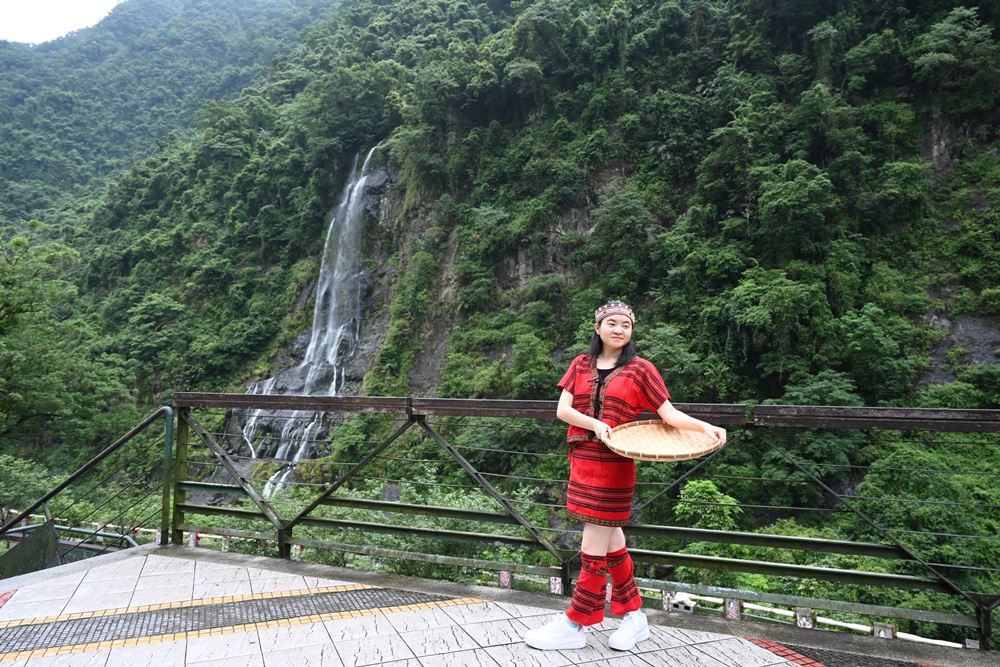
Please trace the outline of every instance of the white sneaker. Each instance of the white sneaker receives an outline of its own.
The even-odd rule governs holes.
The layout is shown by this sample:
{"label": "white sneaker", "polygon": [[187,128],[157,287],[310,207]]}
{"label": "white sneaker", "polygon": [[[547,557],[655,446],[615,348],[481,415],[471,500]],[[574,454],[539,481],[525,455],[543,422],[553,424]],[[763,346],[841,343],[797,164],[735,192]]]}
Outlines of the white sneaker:
{"label": "white sneaker", "polygon": [[564,614],[560,614],[547,624],[539,628],[530,631],[525,634],[525,642],[531,647],[543,650],[566,649],[579,649],[587,646],[584,626],[571,626],[571,623]]}
{"label": "white sneaker", "polygon": [[640,611],[633,611],[628,613],[624,616],[620,626],[609,638],[609,644],[610,648],[618,650],[631,650],[635,645],[638,642],[649,638],[649,631],[646,616]]}

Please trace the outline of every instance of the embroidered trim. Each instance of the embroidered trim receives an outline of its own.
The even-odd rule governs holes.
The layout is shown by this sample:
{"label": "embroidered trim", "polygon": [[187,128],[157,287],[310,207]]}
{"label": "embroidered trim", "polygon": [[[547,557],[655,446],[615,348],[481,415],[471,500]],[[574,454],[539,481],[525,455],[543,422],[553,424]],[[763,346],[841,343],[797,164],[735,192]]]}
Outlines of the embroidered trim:
{"label": "embroidered trim", "polygon": [[583,522],[610,527],[623,527],[629,524],[629,520],[611,520],[592,517],[575,512],[568,509],[566,510],[570,517]]}
{"label": "embroidered trim", "polygon": [[596,359],[590,358],[590,366],[592,375],[592,379],[590,399],[590,405],[593,406],[598,398],[597,391],[598,386],[600,387],[599,404],[600,408],[597,415],[593,415],[596,420],[601,421],[604,411],[607,388],[611,381],[615,378],[627,367],[631,365],[632,361],[619,367],[614,368],[603,382],[600,381],[600,375],[596,366]]}
{"label": "embroidered trim", "polygon": [[614,568],[619,566],[623,563],[629,558],[629,554],[627,550],[623,554],[613,559],[609,556],[608,561],[608,565],[609,569]]}
{"label": "embroidered trim", "polygon": [[605,558],[601,557],[590,556],[582,553],[581,555],[582,564],[581,566],[583,570],[599,576],[608,576],[607,562]]}
{"label": "embroidered trim", "polygon": [[623,315],[627,317],[634,323],[636,318],[632,309],[626,303],[619,301],[611,301],[595,310],[595,322],[599,322],[603,319],[610,315],[617,314]]}

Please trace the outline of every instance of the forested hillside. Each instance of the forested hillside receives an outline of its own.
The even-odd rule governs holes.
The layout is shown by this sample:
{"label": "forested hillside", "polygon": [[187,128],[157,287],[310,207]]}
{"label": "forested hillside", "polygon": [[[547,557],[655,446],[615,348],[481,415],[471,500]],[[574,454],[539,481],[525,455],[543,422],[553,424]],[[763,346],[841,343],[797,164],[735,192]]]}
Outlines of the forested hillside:
{"label": "forested hillside", "polygon": [[[310,17],[332,8],[319,3],[251,4],[257,24],[227,39],[222,33],[245,17],[225,2],[126,1],[100,26],[36,48],[4,43],[5,220],[21,228],[33,211],[48,210],[76,260],[59,272],[74,300],[54,298],[35,311],[84,329],[91,358],[115,359],[138,402],[146,405],[164,390],[231,388],[266,369],[277,349],[308,325],[301,298],[317,270],[316,252],[346,165],[362,147],[385,141],[380,153],[399,177],[397,218],[371,228],[371,247],[389,261],[377,269],[391,283],[386,302],[369,304],[390,321],[365,385],[369,394],[410,393],[410,376],[427,340],[428,315],[443,349],[426,391],[446,396],[551,397],[552,380],[581,341],[593,303],[612,296],[636,302],[642,319],[638,342],[683,399],[995,407],[1000,399],[1000,374],[988,344],[1000,311],[1000,222],[997,218],[998,16],[992,3],[794,3],[752,2],[582,3],[349,2],[234,101],[211,101],[200,109],[195,127],[151,143],[151,137],[183,124],[200,98],[244,83]],[[986,348],[973,350],[948,342],[948,319],[965,316],[986,332]],[[17,279],[16,244],[29,254],[54,233],[51,227],[21,240],[5,235],[7,270]],[[101,192],[86,185],[143,150],[156,150]],[[96,201],[94,215],[74,221],[58,203],[70,184],[75,207]],[[933,368],[947,385],[921,382],[935,351],[944,356]],[[192,64],[213,53],[227,66],[195,70]]]}
{"label": "forested hillside", "polygon": [[91,221],[94,208],[107,197],[108,183],[137,161],[157,152],[159,143],[172,135],[191,137],[196,131],[193,122],[206,101],[234,98],[278,56],[293,50],[303,29],[332,13],[337,3],[326,0],[275,0],[233,3],[210,0],[130,0],[119,5],[97,26],[36,46],[0,41],[0,438],[2,451],[33,451],[33,456],[59,462],[61,469],[87,459],[95,447],[134,425],[138,405],[148,405],[152,397],[136,395],[134,371],[124,357],[108,353],[85,314],[78,292],[85,260],[96,248]]}
{"label": "forested hillside", "polygon": [[661,3],[657,4],[544,2],[510,6],[412,2],[353,2],[234,103],[211,103],[202,110],[196,137],[171,141],[115,184],[88,227],[94,239],[82,285],[108,347],[136,363],[143,396],[165,389],[227,386],[305,324],[289,308],[315,271],[315,250],[349,158],[378,140],[406,195],[401,216],[370,234],[395,267],[389,331],[366,383],[368,393],[407,393],[432,297],[453,281],[452,299],[436,307],[452,333],[436,393],[452,396],[546,397],[594,302],[612,296],[638,303],[643,320],[640,343],[685,399],[995,407],[1000,389],[995,358],[953,348],[946,362],[956,386],[923,388],[920,378],[946,329],[931,324],[953,316],[998,314],[996,102],[1000,70],[992,4],[926,3]]}
{"label": "forested hillside", "polygon": [[189,131],[197,111],[208,100],[234,97],[272,62],[273,56],[290,51],[302,29],[331,12],[336,3],[314,0],[257,0],[234,2],[207,0],[134,0],[120,4],[98,25],[37,46],[0,41],[0,182],[4,185],[0,203],[0,217],[11,220],[43,216],[76,223],[88,204],[102,194],[106,179],[156,151],[156,140],[176,131]]}

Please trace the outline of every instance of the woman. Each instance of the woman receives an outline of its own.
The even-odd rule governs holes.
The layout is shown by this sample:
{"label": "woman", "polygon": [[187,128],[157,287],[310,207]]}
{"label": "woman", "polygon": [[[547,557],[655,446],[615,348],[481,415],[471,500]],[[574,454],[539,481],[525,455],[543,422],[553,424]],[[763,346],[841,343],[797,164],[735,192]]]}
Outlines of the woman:
{"label": "woman", "polygon": [[674,408],[660,374],[651,363],[637,356],[631,340],[635,316],[630,306],[620,301],[611,301],[595,311],[595,332],[586,353],[575,358],[557,387],[562,391],[556,417],[569,424],[570,481],[567,496],[567,510],[572,518],[583,521],[582,566],[569,609],[550,623],[524,635],[527,645],[540,649],[574,649],[586,646],[585,627],[604,621],[607,577],[612,579],[611,614],[625,616],[618,630],[610,636],[609,644],[612,649],[629,650],[649,634],[622,528],[629,521],[635,481],[635,461],[615,454],[606,446],[614,426],[634,421],[645,408],[656,413],[667,423],[677,428],[702,431],[725,444],[726,430],[688,416]]}

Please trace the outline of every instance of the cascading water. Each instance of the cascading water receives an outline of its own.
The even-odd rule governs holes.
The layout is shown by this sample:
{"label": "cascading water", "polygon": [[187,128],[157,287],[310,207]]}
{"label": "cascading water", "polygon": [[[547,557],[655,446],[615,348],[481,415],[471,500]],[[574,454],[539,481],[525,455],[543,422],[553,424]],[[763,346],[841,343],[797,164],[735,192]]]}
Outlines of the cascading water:
{"label": "cascading water", "polygon": [[[360,172],[356,173],[357,157],[352,165],[352,172],[357,174],[346,186],[341,200],[332,215],[327,235],[316,292],[312,331],[304,357],[298,365],[276,376],[254,384],[249,389],[248,394],[318,395],[339,395],[344,391],[345,381],[344,365],[353,354],[358,340],[361,317],[361,299],[364,271],[361,261],[361,243],[364,213],[363,194],[370,173],[367,167],[377,146],[368,153]],[[310,454],[320,436],[328,430],[327,413],[256,410],[245,416],[239,435],[254,457],[260,453],[288,463],[272,476],[264,490],[265,495],[270,495],[287,483],[294,471],[295,464]]]}

